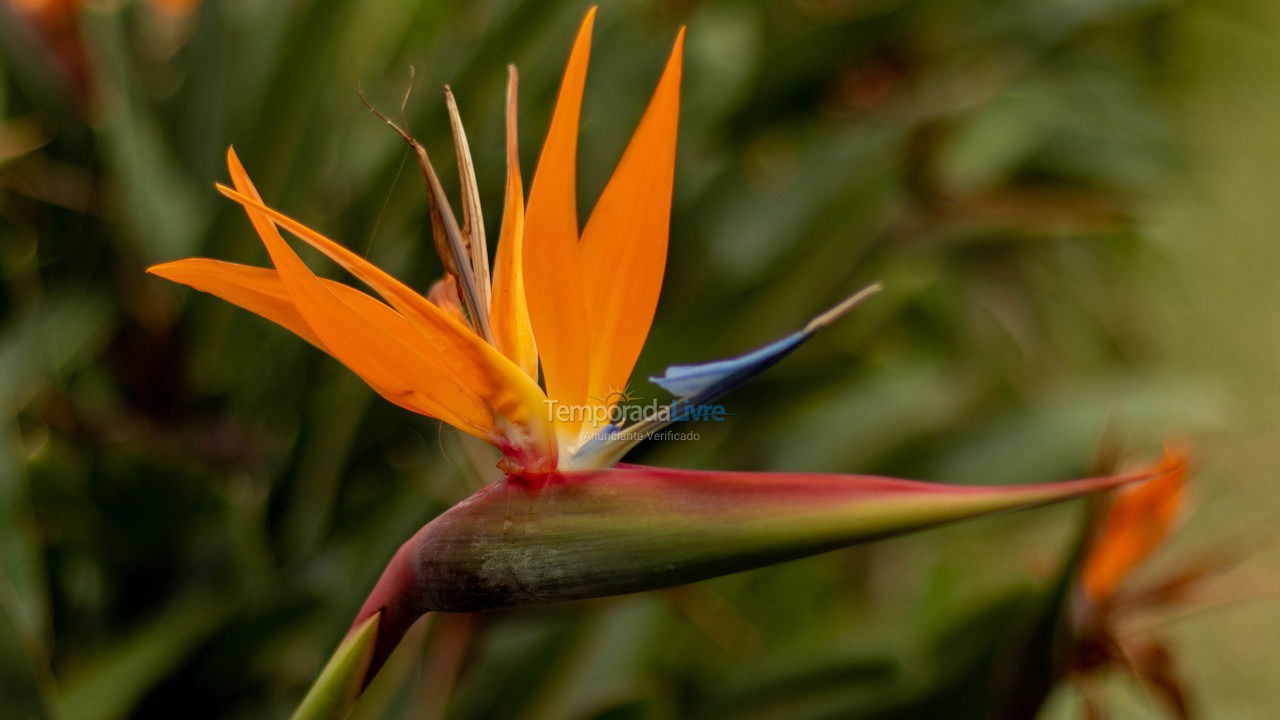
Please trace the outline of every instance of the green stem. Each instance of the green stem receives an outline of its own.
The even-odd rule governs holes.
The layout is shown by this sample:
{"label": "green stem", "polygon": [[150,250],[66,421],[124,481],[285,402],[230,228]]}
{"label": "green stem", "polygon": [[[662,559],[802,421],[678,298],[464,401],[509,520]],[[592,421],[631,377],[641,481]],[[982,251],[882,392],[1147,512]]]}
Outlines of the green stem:
{"label": "green stem", "polygon": [[346,716],[361,692],[373,652],[380,616],[375,613],[348,634],[333,655],[292,716],[292,720],[335,720]]}

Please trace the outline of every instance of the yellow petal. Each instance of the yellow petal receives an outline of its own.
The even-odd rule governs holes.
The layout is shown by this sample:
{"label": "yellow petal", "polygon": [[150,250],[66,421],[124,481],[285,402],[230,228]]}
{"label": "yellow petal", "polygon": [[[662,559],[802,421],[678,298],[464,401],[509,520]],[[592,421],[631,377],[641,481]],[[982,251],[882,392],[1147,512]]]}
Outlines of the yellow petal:
{"label": "yellow petal", "polygon": [[525,287],[523,261],[524,210],[522,182],[517,145],[516,102],[517,77],[515,68],[511,65],[509,72],[506,124],[507,173],[504,208],[494,270],[491,321],[496,346],[528,375],[536,380],[538,368],[537,352],[530,320]]}
{"label": "yellow petal", "polygon": [[[220,298],[284,327],[325,352],[333,354],[302,317],[275,270],[242,265],[203,258],[193,258],[152,266],[148,272]],[[356,372],[378,393],[392,402],[413,412],[435,417],[474,434],[481,434],[483,429],[471,427],[465,419],[426,395],[414,392],[405,384],[388,386],[377,378]],[[322,280],[330,291],[365,313],[392,312],[386,306],[354,288],[329,280]]]}
{"label": "yellow petal", "polygon": [[591,380],[587,391],[591,401],[608,403],[624,390],[651,326],[664,274],[674,176],[684,31],[680,31],[648,108],[585,226],[580,249],[584,299],[590,330]]}
{"label": "yellow petal", "polygon": [[[532,327],[536,338],[549,398],[561,406],[584,407],[589,376],[589,346],[579,264],[576,194],[576,152],[579,117],[590,49],[591,33],[595,11],[589,10],[579,29],[565,71],[556,105],[533,179],[524,226],[524,278]],[[580,422],[556,421],[561,437],[576,438]]]}

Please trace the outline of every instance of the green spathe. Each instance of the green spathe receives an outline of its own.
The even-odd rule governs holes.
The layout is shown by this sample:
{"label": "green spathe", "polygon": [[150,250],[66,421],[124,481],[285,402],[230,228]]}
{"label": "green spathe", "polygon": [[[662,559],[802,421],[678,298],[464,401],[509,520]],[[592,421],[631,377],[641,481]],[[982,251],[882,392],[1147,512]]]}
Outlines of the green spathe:
{"label": "green spathe", "polygon": [[1156,476],[1177,467],[1183,460],[1174,457],[1146,472],[1036,485],[984,487],[946,485],[871,476],[678,470],[625,465],[599,471],[568,471],[530,477],[513,476],[480,491],[428,523],[396,552],[356,618],[356,627],[375,615],[379,620],[372,657],[363,681],[368,683],[414,621],[427,611],[470,612],[658,589],[776,563],[975,516],[1056,502]]}
{"label": "green spathe", "polygon": [[625,466],[608,471],[558,473],[533,480],[514,478],[482,490],[429,523],[405,546],[411,553],[412,583],[421,611],[474,611],[650,590],[736,572],[974,516],[1054,502],[1152,476],[1148,473],[1038,485],[995,487],[952,486],[879,477],[825,474],[694,471]]}

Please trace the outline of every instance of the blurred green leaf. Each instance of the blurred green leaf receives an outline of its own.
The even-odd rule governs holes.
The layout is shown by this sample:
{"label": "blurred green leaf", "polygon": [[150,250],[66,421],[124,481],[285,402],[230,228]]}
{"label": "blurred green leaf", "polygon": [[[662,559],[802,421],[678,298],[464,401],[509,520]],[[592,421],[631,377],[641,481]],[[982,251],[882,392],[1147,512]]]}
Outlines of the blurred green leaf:
{"label": "blurred green leaf", "polygon": [[817,658],[786,655],[771,659],[769,666],[749,670],[713,698],[699,713],[699,717],[744,720],[809,720],[854,716],[878,706],[895,693],[901,680],[901,669],[896,659],[834,654]]}
{"label": "blurred green leaf", "polygon": [[41,642],[47,632],[48,600],[39,533],[29,503],[23,443],[17,420],[18,412],[50,381],[83,362],[98,349],[109,330],[107,309],[96,297],[83,293],[66,293],[55,298],[51,306],[36,308],[11,321],[0,335],[0,561],[9,619],[30,642]]}
{"label": "blurred green leaf", "polygon": [[114,178],[113,189],[120,197],[123,223],[147,262],[156,262],[192,254],[206,228],[212,199],[209,192],[199,189],[209,181],[199,182],[184,174],[174,158],[152,109],[146,102],[130,52],[125,26],[125,13],[118,7],[99,8],[92,6],[83,13],[85,33],[99,77],[102,108],[101,136]]}
{"label": "blurred green leaf", "polygon": [[32,636],[29,622],[19,617],[19,611],[10,588],[0,585],[0,715],[17,720],[40,720],[57,717],[51,699],[52,679],[48,670],[46,653],[40,648],[38,638]]}
{"label": "blurred green leaf", "polygon": [[637,712],[645,689],[635,683],[636,674],[652,651],[651,643],[656,636],[664,615],[661,600],[652,596],[639,596],[608,603],[591,613],[575,634],[570,645],[560,653],[548,676],[543,681],[537,697],[522,714],[531,720],[560,718],[595,717],[607,707],[624,712],[619,706],[629,707],[628,712]]}
{"label": "blurred green leaf", "polygon": [[63,681],[59,690],[60,713],[67,720],[112,720],[129,717],[138,701],[160,681],[164,679],[200,645],[221,627],[234,607],[234,599],[211,593],[202,593],[181,600],[158,614],[149,622],[86,661]]}

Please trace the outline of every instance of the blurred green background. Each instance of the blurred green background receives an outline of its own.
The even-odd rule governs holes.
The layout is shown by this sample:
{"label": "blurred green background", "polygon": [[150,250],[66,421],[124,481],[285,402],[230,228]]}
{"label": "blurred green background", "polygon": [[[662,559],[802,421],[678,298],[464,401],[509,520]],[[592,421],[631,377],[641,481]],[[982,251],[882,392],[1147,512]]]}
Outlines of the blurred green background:
{"label": "blurred green background", "polygon": [[[964,483],[1028,482],[1087,474],[1107,437],[1134,457],[1149,457],[1170,434],[1191,437],[1197,466],[1186,527],[1145,573],[1211,552],[1223,565],[1197,603],[1143,621],[1168,640],[1202,718],[1274,718],[1280,705],[1276,462],[1280,460],[1280,284],[1272,279],[1280,261],[1280,3],[1146,0],[612,0],[599,13],[580,146],[582,212],[589,209],[643,108],[678,26],[689,28],[671,252],[661,306],[637,379],[670,364],[725,357],[779,336],[861,284],[880,279],[888,291],[728,401],[731,422],[698,428],[701,440],[639,449],[637,461],[697,467],[868,472]],[[195,254],[264,265],[265,255],[240,211],[211,190],[233,143],[268,201],[424,288],[441,273],[429,243],[423,189],[403,145],[356,101],[357,87],[391,110],[417,68],[409,125],[442,162],[450,153],[440,85],[452,84],[468,126],[490,224],[497,224],[502,190],[502,105],[506,63],[521,68],[521,150],[527,182],[582,3],[556,0],[208,0],[188,8],[178,2],[0,0],[0,680],[0,716],[97,720],[131,717],[286,717],[337,642],[391,551],[417,527],[491,477],[490,459],[452,431],[383,403],[344,369],[279,328],[210,298],[144,275],[145,265]],[[414,632],[357,711],[359,718],[983,718],[985,670],[1007,660],[1007,636],[1048,597],[1086,509],[1080,504],[978,521],[667,592],[485,615],[442,617]],[[1161,717],[1147,692],[1117,673],[1105,688],[1117,718]],[[1080,717],[1070,686],[1052,693],[1043,717]]]}

